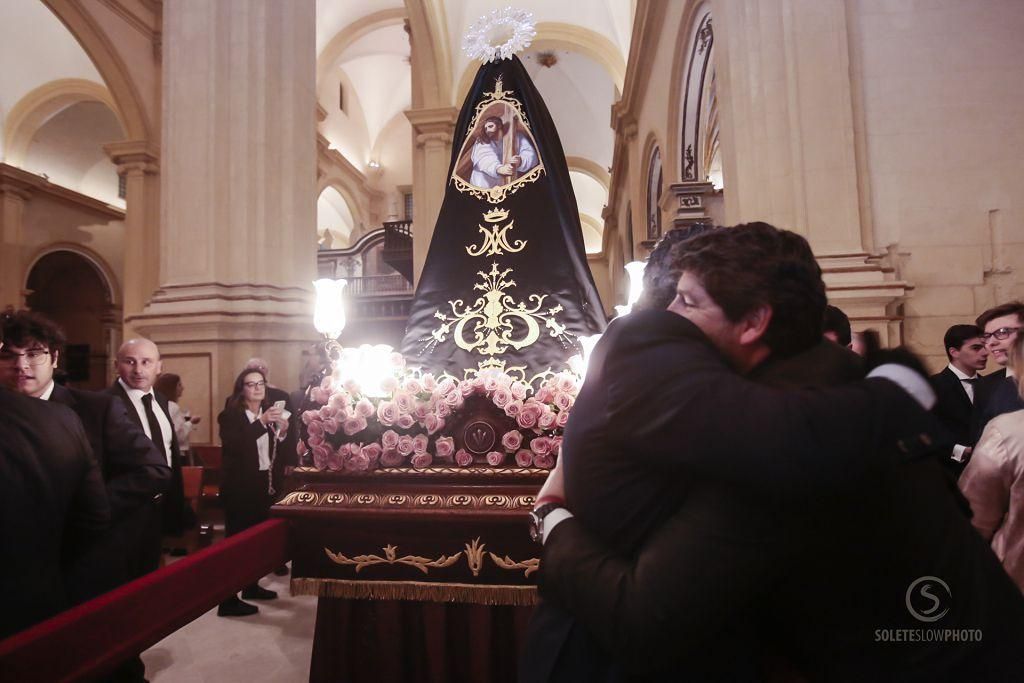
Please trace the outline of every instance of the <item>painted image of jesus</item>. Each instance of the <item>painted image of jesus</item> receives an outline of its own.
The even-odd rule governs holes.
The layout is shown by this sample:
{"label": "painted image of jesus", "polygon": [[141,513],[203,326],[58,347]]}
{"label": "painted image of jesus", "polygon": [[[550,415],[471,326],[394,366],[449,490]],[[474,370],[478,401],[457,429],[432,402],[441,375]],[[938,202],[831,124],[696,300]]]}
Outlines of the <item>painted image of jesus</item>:
{"label": "painted image of jesus", "polygon": [[456,174],[471,185],[483,189],[489,189],[511,183],[538,165],[538,156],[533,142],[525,129],[513,124],[514,116],[510,116],[508,122],[491,109],[477,126],[471,143],[468,139],[457,165]]}

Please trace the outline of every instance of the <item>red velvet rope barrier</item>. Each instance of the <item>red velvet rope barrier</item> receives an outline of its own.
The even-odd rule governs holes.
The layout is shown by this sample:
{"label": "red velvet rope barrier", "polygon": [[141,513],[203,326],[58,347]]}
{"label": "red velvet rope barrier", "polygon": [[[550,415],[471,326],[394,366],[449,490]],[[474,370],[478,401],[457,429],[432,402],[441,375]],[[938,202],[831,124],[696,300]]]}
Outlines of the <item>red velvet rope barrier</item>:
{"label": "red velvet rope barrier", "polygon": [[0,681],[45,682],[89,680],[111,672],[120,662],[146,649],[215,606],[230,595],[282,565],[289,559],[287,522],[281,520],[269,520],[199,552],[53,617],[0,642]]}

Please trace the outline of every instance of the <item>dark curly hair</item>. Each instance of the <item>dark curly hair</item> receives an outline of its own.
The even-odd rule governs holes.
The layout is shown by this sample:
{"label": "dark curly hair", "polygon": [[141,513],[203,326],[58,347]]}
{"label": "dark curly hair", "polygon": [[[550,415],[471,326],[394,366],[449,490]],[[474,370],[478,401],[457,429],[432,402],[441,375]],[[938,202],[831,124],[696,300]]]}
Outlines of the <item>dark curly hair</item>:
{"label": "dark curly hair", "polygon": [[66,336],[62,328],[50,319],[38,313],[25,309],[15,311],[5,311],[0,318],[0,325],[2,329],[0,336],[5,345],[28,347],[33,340],[46,346],[49,351],[55,358],[63,353],[66,342]]}
{"label": "dark curly hair", "polygon": [[775,356],[784,357],[806,350],[822,339],[824,314],[827,301],[820,268],[806,239],[799,235],[761,222],[755,222],[710,231],[679,243],[671,249],[671,269],[681,273],[685,271],[697,277],[704,288],[730,321],[736,322],[761,304],[770,306],[773,314],[763,339]]}
{"label": "dark curly hair", "polygon": [[634,310],[666,309],[674,298],[680,273],[672,268],[670,256],[673,246],[711,230],[715,227],[706,223],[698,223],[667,231],[657,243],[648,258],[643,274],[643,291],[634,306]]}

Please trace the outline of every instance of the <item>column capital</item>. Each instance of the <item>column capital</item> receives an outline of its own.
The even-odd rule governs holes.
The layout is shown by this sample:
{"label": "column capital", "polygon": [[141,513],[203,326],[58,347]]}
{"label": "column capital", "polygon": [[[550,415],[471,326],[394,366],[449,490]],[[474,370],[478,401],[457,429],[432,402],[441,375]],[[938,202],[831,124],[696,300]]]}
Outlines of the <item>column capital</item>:
{"label": "column capital", "polygon": [[408,109],[404,113],[418,136],[436,133],[446,133],[451,137],[459,113],[458,109],[451,107],[443,107],[439,108]]}
{"label": "column capital", "polygon": [[672,220],[675,228],[700,222],[709,222],[710,216],[706,213],[705,198],[714,192],[714,186],[708,182],[693,182],[689,181],[670,185],[667,192],[663,194],[659,208],[665,211],[673,211]]}
{"label": "column capital", "polygon": [[119,174],[137,172],[154,174],[159,173],[159,154],[157,149],[144,140],[129,140],[106,144],[102,147],[116,167]]}
{"label": "column capital", "polygon": [[16,198],[25,201],[31,198],[35,186],[45,181],[40,177],[13,166],[0,162],[0,195]]}

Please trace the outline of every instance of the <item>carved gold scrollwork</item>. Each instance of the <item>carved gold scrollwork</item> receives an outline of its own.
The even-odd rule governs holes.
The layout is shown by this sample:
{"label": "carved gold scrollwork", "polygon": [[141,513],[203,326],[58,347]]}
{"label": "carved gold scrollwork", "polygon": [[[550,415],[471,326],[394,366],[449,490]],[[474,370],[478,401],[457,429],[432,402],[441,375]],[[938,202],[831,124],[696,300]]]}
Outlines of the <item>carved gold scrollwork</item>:
{"label": "carved gold scrollwork", "polygon": [[338,493],[328,493],[324,498],[324,502],[328,504],[342,504],[345,500],[345,495]]}
{"label": "carved gold scrollwork", "polygon": [[443,555],[433,560],[425,557],[410,555],[397,557],[397,546],[389,544],[383,548],[385,554],[383,558],[378,555],[360,555],[350,558],[340,553],[334,553],[325,547],[325,552],[332,561],[340,565],[354,565],[357,573],[366,567],[381,564],[401,564],[415,567],[425,574],[429,573],[429,568],[444,568],[449,567],[456,563],[462,555],[461,551],[451,556]]}
{"label": "carved gold scrollwork", "polygon": [[373,504],[377,502],[377,496],[372,494],[364,493],[358,495],[354,497],[355,502],[365,505],[369,505]]}
{"label": "carved gold scrollwork", "polygon": [[478,537],[471,542],[465,543],[465,551],[469,568],[474,576],[478,576],[481,569],[484,557],[484,552],[485,544],[480,544],[480,538]]}
{"label": "carved gold scrollwork", "polygon": [[388,504],[397,506],[404,505],[408,499],[407,496],[400,494],[393,494],[387,497]]}
{"label": "carved gold scrollwork", "polygon": [[538,571],[540,562],[539,558],[533,558],[518,562],[514,561],[507,554],[503,559],[493,553],[488,553],[496,565],[503,569],[510,570],[525,569],[525,576],[529,577],[532,572]]}

